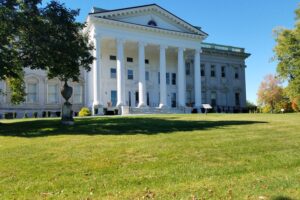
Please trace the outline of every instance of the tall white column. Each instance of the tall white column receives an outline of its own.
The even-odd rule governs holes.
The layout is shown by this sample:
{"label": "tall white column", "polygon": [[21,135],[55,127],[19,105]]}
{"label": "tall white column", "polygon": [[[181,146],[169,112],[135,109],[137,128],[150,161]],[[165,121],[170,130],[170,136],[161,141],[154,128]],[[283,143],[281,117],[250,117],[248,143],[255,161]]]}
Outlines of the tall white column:
{"label": "tall white column", "polygon": [[103,104],[101,101],[101,85],[100,81],[101,77],[101,38],[99,35],[95,35],[94,37],[94,41],[95,49],[93,52],[93,56],[96,58],[93,63],[93,108],[97,108]]}
{"label": "tall white column", "polygon": [[166,82],[166,48],[168,47],[161,45],[160,48],[160,104],[159,106],[160,108],[167,107],[167,99]]}
{"label": "tall white column", "polygon": [[178,103],[179,107],[185,107],[186,105],[185,101],[186,97],[185,79],[185,72],[184,55],[184,48],[180,47],[178,49]]}
{"label": "tall white column", "polygon": [[117,39],[117,107],[122,106],[124,105],[125,101],[125,76],[124,57],[124,40],[122,39]]}
{"label": "tall white column", "polygon": [[202,90],[201,81],[201,76],[200,72],[201,64],[200,64],[201,62],[200,57],[201,49],[195,49],[194,62],[194,82],[195,102],[195,106],[196,108],[200,108],[202,103],[201,100],[201,88]]}
{"label": "tall white column", "polygon": [[138,85],[139,89],[139,103],[138,107],[142,107],[146,106],[145,100],[146,98],[146,91],[145,74],[145,43],[141,42],[138,43],[139,61],[139,81]]}

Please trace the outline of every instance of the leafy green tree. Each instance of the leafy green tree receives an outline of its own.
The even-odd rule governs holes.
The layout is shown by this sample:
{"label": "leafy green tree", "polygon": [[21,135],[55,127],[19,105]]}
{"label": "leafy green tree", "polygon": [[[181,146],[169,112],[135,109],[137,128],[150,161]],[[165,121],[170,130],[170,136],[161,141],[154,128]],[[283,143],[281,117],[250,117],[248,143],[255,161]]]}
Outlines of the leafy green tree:
{"label": "leafy green tree", "polygon": [[[17,10],[18,8],[18,4],[16,0],[5,0],[0,2],[0,64],[0,80],[5,80],[10,84],[11,97],[12,103],[19,103],[24,101],[24,93],[23,70],[23,65],[21,59],[19,59],[20,53],[20,47],[18,41],[18,37],[20,34],[21,18],[20,14]],[[0,91],[1,93],[4,91]]]}
{"label": "leafy green tree", "polygon": [[276,37],[276,45],[274,49],[275,57],[278,61],[277,71],[279,76],[284,80],[288,81],[287,91],[290,98],[292,100],[300,95],[300,4],[297,10],[295,11],[296,15],[296,21],[295,25],[293,29],[288,29],[280,28],[275,31]]}
{"label": "leafy green tree", "polygon": [[76,17],[79,13],[79,10],[71,10],[65,7],[65,5],[53,0],[43,8],[41,8],[41,0],[2,0],[0,6],[0,64],[0,80],[9,80],[11,86],[11,94],[15,96],[11,98],[14,103],[18,103],[22,101],[22,96],[24,101],[24,91],[23,72],[24,68],[39,69],[46,70],[50,79],[56,77],[63,81],[72,80],[77,81],[80,74],[80,69],[90,70],[90,65],[94,59],[90,52],[94,46],[88,42],[88,36],[82,34],[82,29],[84,28],[84,24],[76,22]]}

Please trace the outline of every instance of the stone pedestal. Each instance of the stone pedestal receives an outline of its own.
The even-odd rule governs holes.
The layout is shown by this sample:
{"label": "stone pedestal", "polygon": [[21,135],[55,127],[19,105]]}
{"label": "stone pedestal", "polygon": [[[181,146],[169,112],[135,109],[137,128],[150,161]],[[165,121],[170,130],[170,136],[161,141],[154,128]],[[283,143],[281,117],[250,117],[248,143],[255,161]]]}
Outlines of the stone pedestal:
{"label": "stone pedestal", "polygon": [[130,106],[121,106],[121,115],[125,115],[130,114],[129,107]]}
{"label": "stone pedestal", "polygon": [[72,108],[72,104],[68,102],[65,102],[62,107],[62,121],[61,119],[62,124],[67,125],[72,125],[74,124],[73,113]]}

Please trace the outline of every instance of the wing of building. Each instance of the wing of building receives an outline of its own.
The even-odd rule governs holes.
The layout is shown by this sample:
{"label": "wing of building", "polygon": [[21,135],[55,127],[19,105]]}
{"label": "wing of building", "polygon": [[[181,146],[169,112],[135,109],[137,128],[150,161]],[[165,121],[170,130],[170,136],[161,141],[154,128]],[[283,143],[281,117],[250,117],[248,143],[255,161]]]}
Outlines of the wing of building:
{"label": "wing of building", "polygon": [[[218,112],[235,112],[242,111],[246,104],[245,67],[245,60],[249,55],[243,48],[213,44],[202,42],[209,36],[200,27],[194,26],[172,13],[155,4],[112,10],[107,10],[99,8],[93,8],[87,19],[87,25],[83,34],[88,34],[95,47],[93,54],[96,59],[92,66],[92,71],[88,72],[82,71],[79,83],[69,83],[75,89],[71,100],[75,112],[79,111],[81,107],[89,107],[95,115],[117,110],[121,113],[178,113],[191,112],[193,108],[201,112],[202,104],[209,104]],[[0,113],[10,112],[25,113],[31,113],[38,112],[39,116],[49,112],[56,113],[60,112],[62,100],[60,93],[60,88],[63,84],[58,80],[48,80],[46,72],[39,70],[26,70],[25,80],[26,86],[26,102],[17,106],[10,104],[9,88],[5,82],[0,82],[0,87],[8,94],[0,97]]]}

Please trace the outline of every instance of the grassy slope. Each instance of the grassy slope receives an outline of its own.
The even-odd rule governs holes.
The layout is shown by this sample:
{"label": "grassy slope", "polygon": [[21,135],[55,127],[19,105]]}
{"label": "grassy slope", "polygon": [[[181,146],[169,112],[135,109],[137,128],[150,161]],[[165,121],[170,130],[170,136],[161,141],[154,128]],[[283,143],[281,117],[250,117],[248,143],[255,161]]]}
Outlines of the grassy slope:
{"label": "grassy slope", "polygon": [[268,198],[285,196],[291,199],[300,199],[300,114],[277,115],[251,114],[239,115],[169,115],[126,117],[114,117],[82,119],[77,119],[75,127],[62,127],[57,119],[45,120],[23,120],[1,121],[0,128],[0,199],[142,199],[152,198],[159,199],[194,199],[192,197],[210,199],[258,199],[260,195]]}

